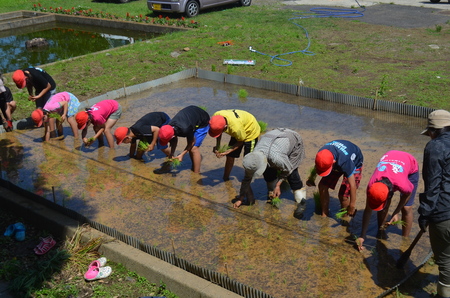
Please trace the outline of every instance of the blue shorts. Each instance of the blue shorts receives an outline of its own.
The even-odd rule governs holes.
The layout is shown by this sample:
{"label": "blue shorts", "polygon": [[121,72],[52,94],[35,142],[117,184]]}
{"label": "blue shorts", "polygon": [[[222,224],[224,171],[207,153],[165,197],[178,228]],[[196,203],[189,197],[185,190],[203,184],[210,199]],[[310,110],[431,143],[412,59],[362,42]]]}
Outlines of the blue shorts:
{"label": "blue shorts", "polygon": [[200,147],[203,141],[208,133],[209,129],[209,125],[205,126],[207,127],[203,127],[198,129],[194,132],[195,142],[194,146],[199,147]]}
{"label": "blue shorts", "polygon": [[419,178],[419,172],[414,172],[416,173],[410,174],[408,177],[408,179],[414,186],[413,192],[412,190],[409,200],[406,202],[405,206],[411,206],[414,204],[414,200],[418,186]]}

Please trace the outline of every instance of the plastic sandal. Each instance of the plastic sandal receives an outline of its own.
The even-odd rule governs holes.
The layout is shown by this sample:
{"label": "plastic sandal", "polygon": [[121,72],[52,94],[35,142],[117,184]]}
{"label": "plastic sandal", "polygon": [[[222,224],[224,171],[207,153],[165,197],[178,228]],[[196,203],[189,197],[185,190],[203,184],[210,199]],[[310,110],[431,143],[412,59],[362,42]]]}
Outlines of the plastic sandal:
{"label": "plastic sandal", "polygon": [[24,241],[25,239],[25,226],[21,223],[19,222],[14,225],[15,229],[15,239],[18,241]]}
{"label": "plastic sandal", "polygon": [[4,233],[4,236],[12,236],[15,232],[15,225],[13,224],[11,225],[9,225]]}
{"label": "plastic sandal", "polygon": [[51,237],[53,236],[49,236],[45,238],[41,238],[40,237],[41,241],[34,249],[34,252],[38,255],[42,255],[48,252],[56,243],[56,241]]}
{"label": "plastic sandal", "polygon": [[105,266],[107,259],[104,257],[102,257],[92,262],[91,263],[88,268],[88,271]]}
{"label": "plastic sandal", "polygon": [[112,272],[112,268],[108,266],[104,266],[106,267],[97,267],[87,271],[84,276],[87,281],[92,281],[105,278],[109,276]]}

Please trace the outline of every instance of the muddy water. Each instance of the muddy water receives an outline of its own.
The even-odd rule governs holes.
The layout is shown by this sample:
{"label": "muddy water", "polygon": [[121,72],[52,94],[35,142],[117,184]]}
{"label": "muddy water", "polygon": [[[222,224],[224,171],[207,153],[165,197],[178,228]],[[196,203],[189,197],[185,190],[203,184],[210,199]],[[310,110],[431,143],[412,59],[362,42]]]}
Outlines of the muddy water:
{"label": "muddy water", "polygon": [[[355,248],[353,235],[360,233],[361,218],[365,204],[365,187],[380,157],[387,151],[393,149],[408,151],[416,157],[421,165],[423,149],[428,139],[420,134],[427,120],[340,106],[323,102],[249,88],[245,88],[249,95],[244,100],[236,95],[242,87],[191,79],[120,100],[124,113],[116,126],[129,126],[146,113],[153,111],[163,111],[172,116],[183,107],[193,104],[206,107],[211,115],[217,110],[232,108],[247,110],[269,124],[269,129],[284,126],[298,131],[304,139],[307,157],[299,169],[304,181],[319,148],[328,141],[341,138],[350,140],[361,147],[365,159],[362,183],[358,191],[357,216],[346,225],[333,215],[340,209],[336,191],[331,191],[331,217],[323,218],[314,213],[313,187],[308,189],[307,209],[303,220],[297,220],[292,216],[295,206],[292,193],[286,188],[281,197],[282,203],[279,209],[266,204],[266,188],[262,179],[256,179],[252,184],[257,200],[256,205],[233,209],[230,201],[237,194],[243,174],[242,159],[237,160],[229,182],[221,181],[225,159],[217,159],[211,150],[216,141],[208,136],[202,146],[202,173],[198,175],[190,172],[191,163],[187,155],[179,169],[170,174],[156,175],[151,172],[164,161],[163,153],[154,151],[146,155],[144,162],[128,159],[129,145],[121,145],[112,150],[107,147],[98,148],[96,144],[89,148],[82,146],[80,140],[74,140],[69,127],[64,128],[68,136],[62,140],[54,139],[47,143],[41,143],[42,129],[15,132],[1,135],[2,177],[58,203],[161,249],[173,252],[172,242],[177,255],[195,264],[227,274],[232,278],[278,297],[328,297],[350,295],[357,297],[373,297],[394,285],[426,257],[429,250],[428,240],[425,236],[412,253],[411,260],[403,270],[395,269],[395,263],[419,229],[414,225],[410,239],[402,239],[400,228],[390,227],[387,232],[390,239],[376,241],[376,217],[373,213],[365,249],[361,254]],[[184,148],[186,140],[180,139],[178,149]],[[394,204],[400,199],[396,193]],[[419,192],[424,188],[421,181]],[[416,197],[415,214],[418,205]]]}

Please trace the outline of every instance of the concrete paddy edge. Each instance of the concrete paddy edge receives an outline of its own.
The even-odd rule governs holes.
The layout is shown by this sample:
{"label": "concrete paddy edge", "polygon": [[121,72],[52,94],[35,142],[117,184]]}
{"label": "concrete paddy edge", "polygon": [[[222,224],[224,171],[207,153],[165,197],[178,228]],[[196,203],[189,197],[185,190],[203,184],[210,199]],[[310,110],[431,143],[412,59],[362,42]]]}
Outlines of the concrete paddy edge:
{"label": "concrete paddy edge", "polygon": [[[151,281],[163,281],[169,290],[175,293],[182,298],[209,297],[213,298],[228,297],[232,298],[241,296],[204,279],[146,253],[109,236],[97,230],[91,228],[89,232],[83,234],[82,242],[93,238],[102,237],[112,241],[101,245],[99,252],[107,258],[122,264],[126,267]],[[79,222],[52,209],[30,199],[16,193],[0,185],[0,199],[1,205],[17,214],[18,214],[37,227],[41,227],[49,231],[54,235],[62,239],[73,236],[80,225]]]}

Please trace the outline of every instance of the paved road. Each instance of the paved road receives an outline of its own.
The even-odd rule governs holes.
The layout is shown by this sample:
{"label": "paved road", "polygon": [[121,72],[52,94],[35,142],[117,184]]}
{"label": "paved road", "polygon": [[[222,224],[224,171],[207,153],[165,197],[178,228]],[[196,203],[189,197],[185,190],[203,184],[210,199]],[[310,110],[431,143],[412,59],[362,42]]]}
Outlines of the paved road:
{"label": "paved road", "polygon": [[[363,15],[359,20],[366,23],[384,25],[405,28],[413,28],[434,27],[435,25],[444,24],[450,20],[450,4],[447,0],[443,0],[439,3],[433,3],[425,1],[411,0],[382,0],[375,2],[362,0],[357,2],[356,0],[290,0],[281,2],[285,5],[284,8],[297,10],[308,11],[312,8],[324,7],[354,9],[359,11],[363,11]],[[365,11],[362,7],[359,6],[365,7]]]}

